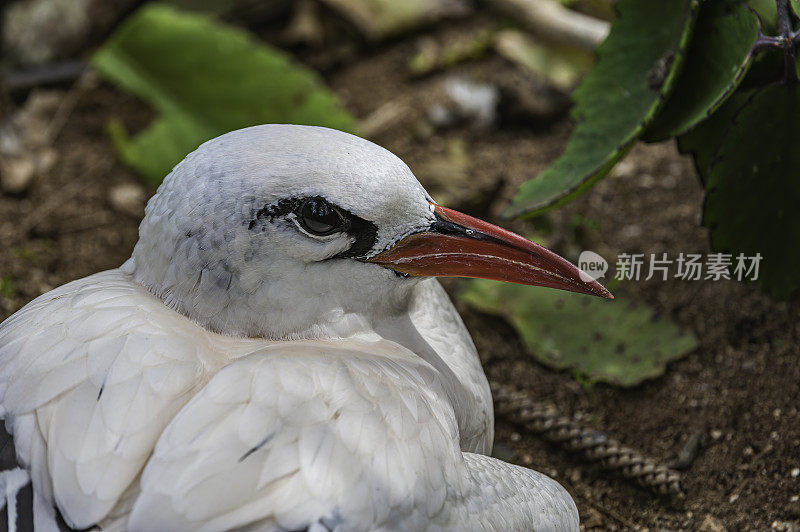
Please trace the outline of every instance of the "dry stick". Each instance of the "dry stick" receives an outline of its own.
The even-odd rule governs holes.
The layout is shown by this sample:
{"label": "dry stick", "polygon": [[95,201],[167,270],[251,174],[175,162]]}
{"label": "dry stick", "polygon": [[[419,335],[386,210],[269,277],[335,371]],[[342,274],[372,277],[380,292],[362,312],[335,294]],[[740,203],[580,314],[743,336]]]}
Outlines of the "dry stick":
{"label": "dry stick", "polygon": [[98,85],[99,81],[92,68],[86,67],[76,81],[65,95],[50,122],[48,126],[45,134],[48,144],[51,144],[57,139],[66,123],[82,97],[89,90]]}
{"label": "dry stick", "polygon": [[491,0],[491,4],[512,16],[521,20],[526,27],[535,35],[540,36],[548,40],[592,50],[604,40],[610,30],[610,23],[569,9],[554,0]]}
{"label": "dry stick", "polygon": [[590,507],[599,513],[610,519],[615,521],[624,526],[626,530],[635,530],[638,528],[636,524],[620,514],[607,505],[598,506],[591,501],[585,499],[581,502],[581,506],[585,505]]}
{"label": "dry stick", "polygon": [[[67,184],[61,189],[57,195],[53,195],[33,210],[20,219],[18,223],[14,226],[14,233],[10,235],[0,235],[0,239],[7,238],[6,247],[27,238],[29,232],[35,228],[39,223],[49,216],[61,205],[88,189],[91,185],[88,181],[77,180]],[[103,160],[90,165],[87,170],[88,173],[97,172],[102,172],[107,173],[113,167],[113,163],[107,160]]]}
{"label": "dry stick", "polygon": [[53,195],[44,202],[39,205],[32,211],[23,217],[14,227],[14,236],[11,240],[22,240],[27,238],[29,232],[33,229],[61,205],[79,194],[89,187],[89,183],[78,180],[68,184],[61,189],[58,194]]}
{"label": "dry stick", "polygon": [[680,483],[680,473],[664,466],[638,452],[624,446],[604,433],[593,429],[560,414],[552,404],[533,402],[526,394],[506,385],[491,383],[497,413],[554,443],[558,444],[573,452],[579,452],[590,461],[597,462],[604,468],[620,473],[623,477],[633,480],[640,485],[663,495],[684,496]]}

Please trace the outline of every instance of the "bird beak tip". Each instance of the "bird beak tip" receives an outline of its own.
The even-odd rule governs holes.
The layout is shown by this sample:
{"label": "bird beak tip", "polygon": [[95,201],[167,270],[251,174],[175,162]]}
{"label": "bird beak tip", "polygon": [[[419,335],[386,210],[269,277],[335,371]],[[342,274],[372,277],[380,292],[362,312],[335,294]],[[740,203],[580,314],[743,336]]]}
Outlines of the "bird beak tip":
{"label": "bird beak tip", "polygon": [[481,278],[561,289],[611,299],[615,298],[607,289],[568,261],[543,247],[521,236],[491,224],[445,207],[432,203],[436,219],[427,230],[406,237],[388,249],[368,260],[406,274],[416,276],[447,276]]}

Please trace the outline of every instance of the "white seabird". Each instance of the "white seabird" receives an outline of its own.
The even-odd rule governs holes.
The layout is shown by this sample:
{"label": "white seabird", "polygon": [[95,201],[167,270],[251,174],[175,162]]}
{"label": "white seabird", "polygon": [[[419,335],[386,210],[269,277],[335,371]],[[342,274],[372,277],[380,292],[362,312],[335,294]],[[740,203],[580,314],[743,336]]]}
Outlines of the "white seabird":
{"label": "white seabird", "polygon": [[[0,410],[13,437],[19,464],[31,476],[35,518],[39,530],[55,526],[56,509],[70,527],[130,530],[578,530],[578,514],[572,498],[557,482],[539,473],[489,457],[494,436],[491,393],[472,342],[457,313],[434,276],[484,277],[611,297],[599,283],[582,280],[578,269],[553,253],[513,233],[435,204],[405,164],[390,152],[355,136],[317,126],[265,125],[232,132],[205,143],[173,169],[148,204],[132,257],[119,268],[76,280],[40,296],[0,325]],[[19,485],[20,468],[0,475],[2,485]]]}

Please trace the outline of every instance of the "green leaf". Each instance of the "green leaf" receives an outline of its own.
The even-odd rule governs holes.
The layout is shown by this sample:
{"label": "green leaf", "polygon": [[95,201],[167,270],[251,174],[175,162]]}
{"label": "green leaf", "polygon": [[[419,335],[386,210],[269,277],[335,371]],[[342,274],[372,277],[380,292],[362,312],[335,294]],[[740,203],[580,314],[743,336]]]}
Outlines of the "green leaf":
{"label": "green leaf", "polygon": [[505,214],[511,216],[537,212],[566,202],[587,188],[606,173],[631,146],[650,122],[673,85],[687,46],[698,7],[697,0],[661,0],[655,3],[636,0],[621,0],[618,4],[619,17],[612,27],[608,38],[598,47],[596,63],[573,95],[576,104],[572,114],[576,127],[565,151],[559,159],[537,178],[524,183]]}
{"label": "green leaf", "polygon": [[723,0],[705,2],[701,8],[694,34],[681,75],[674,91],[643,137],[648,141],[655,141],[682,134],[713,113],[732,93],[744,77],[751,63],[752,47],[759,35],[758,16],[745,5],[740,3],[730,5]]}
{"label": "green leaf", "polygon": [[740,90],[735,91],[725,103],[709,117],[692,130],[678,137],[678,148],[683,153],[691,153],[694,157],[695,165],[701,181],[705,186],[707,176],[711,168],[712,163],[722,141],[733,126],[734,117],[740,108],[753,94],[752,90]]}
{"label": "green leaf", "polygon": [[479,311],[502,316],[510,321],[522,338],[529,352],[542,364],[555,369],[575,369],[588,376],[591,380],[611,383],[623,386],[632,386],[662,374],[668,362],[682,357],[694,349],[697,343],[693,336],[681,333],[677,325],[663,317],[657,317],[650,308],[620,297],[612,301],[539,287],[522,286],[483,280],[470,280],[461,298]]}
{"label": "green leaf", "polygon": [[[766,34],[772,34],[776,32],[777,28],[777,5],[775,0],[747,0],[746,4],[757,13],[762,25],[762,31]],[[727,0],[731,3],[738,1],[736,0]]]}
{"label": "green leaf", "polygon": [[716,144],[712,142],[694,146],[695,153],[708,162],[705,178],[707,192],[703,223],[710,228],[712,245],[716,250],[749,257],[759,254],[763,257],[757,282],[759,286],[778,297],[787,297],[800,287],[797,268],[800,262],[800,184],[797,172],[800,167],[800,85],[774,84],[755,92],[742,102],[740,97],[728,108],[720,111],[730,116],[728,130]]}
{"label": "green leaf", "polygon": [[794,12],[797,17],[800,17],[800,0],[791,0],[791,6]]}
{"label": "green leaf", "polygon": [[222,25],[203,15],[182,13],[170,7],[152,4],[144,7],[128,18],[92,58],[92,64],[102,76],[153,105],[161,114],[147,129],[130,139],[118,123],[109,127],[113,140],[122,160],[152,183],[159,183],[175,164],[204,141],[229,131],[263,123],[288,123],[320,125],[350,131],[354,128],[354,120],[340,105],[333,94],[323,87],[315,74],[290,60],[286,55],[266,45],[254,42],[245,32]]}

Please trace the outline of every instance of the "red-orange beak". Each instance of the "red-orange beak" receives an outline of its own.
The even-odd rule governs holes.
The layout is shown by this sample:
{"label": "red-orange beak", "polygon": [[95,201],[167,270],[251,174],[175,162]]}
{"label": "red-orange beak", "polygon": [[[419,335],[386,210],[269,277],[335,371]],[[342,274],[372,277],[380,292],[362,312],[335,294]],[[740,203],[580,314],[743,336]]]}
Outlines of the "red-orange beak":
{"label": "red-orange beak", "polygon": [[613,294],[565,259],[537,244],[507,230],[461,213],[438,205],[433,205],[436,219],[426,231],[407,236],[396,244],[367,261],[385,266],[401,273],[417,276],[447,276],[481,278],[555,288],[613,299]]}

